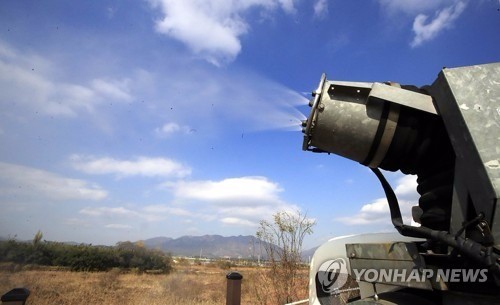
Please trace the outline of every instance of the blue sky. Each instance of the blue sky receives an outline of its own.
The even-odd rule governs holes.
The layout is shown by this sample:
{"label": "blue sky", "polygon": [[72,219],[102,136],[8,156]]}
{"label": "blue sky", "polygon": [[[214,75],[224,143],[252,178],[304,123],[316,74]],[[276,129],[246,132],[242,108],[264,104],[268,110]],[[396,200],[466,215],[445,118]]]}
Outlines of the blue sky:
{"label": "blue sky", "polygon": [[[391,230],[385,199],[377,180],[367,168],[338,156],[318,155],[301,151],[302,135],[297,126],[308,112],[309,93],[316,87],[322,72],[326,72],[329,79],[359,81],[392,81],[419,86],[432,83],[442,67],[453,67],[499,61],[500,5],[499,1],[433,0],[373,0],[369,1],[283,0],[18,1],[9,0],[0,2],[0,234],[29,240],[40,229],[45,239],[103,244],[161,236],[216,234],[227,235],[254,234],[259,220],[268,218],[278,210],[299,210],[317,221],[315,232],[306,242],[306,247],[316,246],[334,235]],[[388,177],[400,198],[404,211],[417,202],[414,177],[389,172]]]}

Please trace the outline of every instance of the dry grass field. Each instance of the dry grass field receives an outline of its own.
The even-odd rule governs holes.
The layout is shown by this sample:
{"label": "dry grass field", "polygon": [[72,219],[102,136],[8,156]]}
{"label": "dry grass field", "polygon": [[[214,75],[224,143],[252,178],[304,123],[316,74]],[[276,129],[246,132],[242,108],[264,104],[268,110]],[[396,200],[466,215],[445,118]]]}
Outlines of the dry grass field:
{"label": "dry grass field", "polygon": [[[225,304],[226,292],[226,275],[228,271],[216,267],[198,266],[177,266],[172,274],[164,275],[123,273],[118,270],[112,270],[108,272],[81,272],[38,270],[0,271],[0,294],[4,293],[15,287],[27,287],[31,292],[27,304],[47,305],[51,304],[94,304],[123,305],[132,304],[136,305],[145,304],[210,305]],[[252,268],[240,268],[239,271],[244,277],[242,284],[242,304],[253,305],[251,304],[262,305],[266,303],[257,299],[255,291],[271,293],[261,275],[262,269]],[[307,298],[307,271],[305,269],[297,290],[302,299]],[[273,304],[269,300],[267,304]]]}

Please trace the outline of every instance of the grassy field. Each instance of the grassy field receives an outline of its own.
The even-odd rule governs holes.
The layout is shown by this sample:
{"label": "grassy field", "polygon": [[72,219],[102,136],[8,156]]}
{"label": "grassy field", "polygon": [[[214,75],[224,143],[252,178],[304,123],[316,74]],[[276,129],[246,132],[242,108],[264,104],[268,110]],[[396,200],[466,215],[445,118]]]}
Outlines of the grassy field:
{"label": "grassy field", "polygon": [[[225,276],[229,271],[215,267],[201,266],[178,266],[171,274],[163,275],[124,273],[118,270],[112,270],[108,272],[81,272],[37,270],[0,271],[0,293],[2,294],[16,287],[27,287],[31,292],[27,304],[51,305],[56,304],[106,304],[110,305],[143,304],[213,305],[225,304],[226,296],[226,280]],[[240,268],[239,271],[244,277],[242,284],[242,304],[249,304],[264,305],[266,297],[263,293],[271,293],[267,282],[262,280],[263,269],[251,268]],[[298,297],[302,299],[307,298],[307,270],[304,270],[297,288]],[[266,304],[272,304],[269,299]],[[255,295],[260,294],[260,299]]]}

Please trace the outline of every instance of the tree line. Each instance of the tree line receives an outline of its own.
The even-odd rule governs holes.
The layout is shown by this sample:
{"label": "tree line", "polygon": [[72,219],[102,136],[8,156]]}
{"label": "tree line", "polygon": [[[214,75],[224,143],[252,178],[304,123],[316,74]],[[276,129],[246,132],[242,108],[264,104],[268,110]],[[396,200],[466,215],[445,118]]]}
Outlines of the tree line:
{"label": "tree line", "polygon": [[42,234],[40,232],[34,237],[33,242],[24,242],[11,239],[4,241],[0,241],[0,261],[21,264],[28,264],[48,266],[58,266],[67,267],[74,271],[106,271],[113,268],[130,269],[134,269],[142,272],[148,270],[160,271],[164,273],[170,272],[172,268],[172,257],[158,250],[147,249],[141,243],[121,242],[114,246],[94,246],[86,244],[73,245],[57,242],[41,241]]}

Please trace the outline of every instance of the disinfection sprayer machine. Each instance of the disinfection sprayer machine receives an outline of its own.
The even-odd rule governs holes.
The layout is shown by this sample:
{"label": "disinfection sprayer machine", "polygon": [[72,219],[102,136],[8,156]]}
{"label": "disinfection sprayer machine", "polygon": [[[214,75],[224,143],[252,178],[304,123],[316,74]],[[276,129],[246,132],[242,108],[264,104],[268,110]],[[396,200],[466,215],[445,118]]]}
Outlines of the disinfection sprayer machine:
{"label": "disinfection sprayer machine", "polygon": [[[378,178],[386,195],[392,222],[397,232],[348,236],[332,239],[318,248],[311,263],[310,278],[309,305],[339,304],[345,300],[353,304],[500,304],[500,209],[499,205],[500,181],[500,63],[443,69],[433,84],[419,88],[390,82],[378,83],[331,81],[323,75],[310,103],[312,108],[309,117],[302,123],[304,136],[303,150],[319,153],[333,153],[358,162],[370,168]],[[396,195],[379,169],[417,176],[419,202],[412,210],[412,216],[417,225],[404,224]]]}

